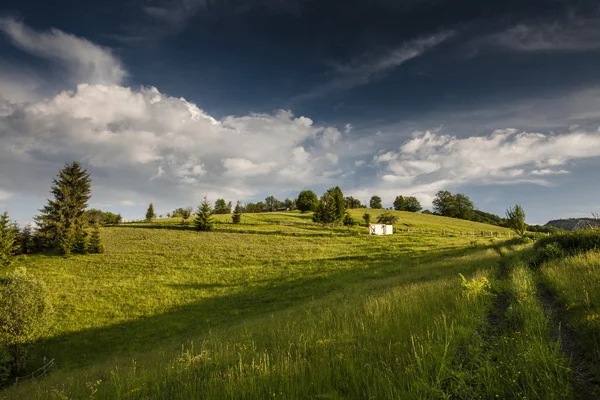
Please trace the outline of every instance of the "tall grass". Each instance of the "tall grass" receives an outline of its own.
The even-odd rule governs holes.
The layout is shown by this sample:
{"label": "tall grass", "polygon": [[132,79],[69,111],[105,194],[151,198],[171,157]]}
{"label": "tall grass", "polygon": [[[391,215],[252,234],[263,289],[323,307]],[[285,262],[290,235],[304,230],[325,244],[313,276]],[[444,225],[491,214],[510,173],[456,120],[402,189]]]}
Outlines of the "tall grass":
{"label": "tall grass", "polygon": [[569,325],[564,329],[569,329],[574,332],[577,343],[584,351],[596,379],[600,381],[600,251],[593,251],[549,262],[541,266],[540,272],[544,282],[557,298],[562,308],[561,313],[565,315]]}

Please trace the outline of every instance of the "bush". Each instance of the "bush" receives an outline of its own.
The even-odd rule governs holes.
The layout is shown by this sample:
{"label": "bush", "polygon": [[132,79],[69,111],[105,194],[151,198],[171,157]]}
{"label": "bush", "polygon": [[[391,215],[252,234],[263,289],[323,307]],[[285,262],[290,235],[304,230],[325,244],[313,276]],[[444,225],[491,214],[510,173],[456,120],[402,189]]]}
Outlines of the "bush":
{"label": "bush", "polygon": [[9,357],[3,356],[4,364],[0,364],[0,374],[9,362],[13,372],[17,372],[25,366],[29,346],[44,333],[49,324],[52,313],[52,308],[48,301],[44,286],[30,275],[24,267],[16,269],[0,287],[0,346],[9,352]]}
{"label": "bush", "polygon": [[398,217],[389,212],[384,212],[377,217],[377,223],[380,224],[385,224],[390,225],[388,224],[393,224],[398,221]]}
{"label": "bush", "polygon": [[580,231],[557,234],[542,238],[536,241],[534,248],[536,254],[535,263],[541,263],[550,260],[572,255],[596,249],[600,249],[600,230],[582,230]]}

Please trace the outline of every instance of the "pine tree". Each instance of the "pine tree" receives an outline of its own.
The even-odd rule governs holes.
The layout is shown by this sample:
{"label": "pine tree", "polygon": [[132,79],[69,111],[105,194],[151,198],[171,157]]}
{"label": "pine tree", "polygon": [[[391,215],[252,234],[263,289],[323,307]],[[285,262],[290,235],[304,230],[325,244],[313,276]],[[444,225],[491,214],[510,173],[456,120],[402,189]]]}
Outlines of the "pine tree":
{"label": "pine tree", "polygon": [[15,223],[12,222],[9,217],[6,211],[0,216],[0,268],[9,266],[12,263],[15,252],[20,248],[19,244],[17,240],[18,236],[18,230]]}
{"label": "pine tree", "polygon": [[371,217],[371,215],[369,213],[365,212],[362,217],[365,222],[365,225],[368,227],[370,223]]}
{"label": "pine tree", "polygon": [[38,235],[44,248],[56,248],[66,255],[70,254],[73,249],[79,231],[83,229],[86,222],[85,213],[90,196],[91,188],[91,180],[88,172],[76,161],[66,165],[53,180],[51,189],[54,199],[48,200],[48,204],[40,211],[41,215],[36,218],[36,222],[39,226]]}
{"label": "pine tree", "polygon": [[86,254],[88,249],[88,236],[86,231],[82,229],[75,232],[75,241],[73,249],[73,253],[80,254]]}
{"label": "pine tree", "polygon": [[20,254],[31,254],[36,252],[35,237],[35,233],[31,224],[26,224],[21,233],[20,242]]}
{"label": "pine tree", "polygon": [[234,212],[232,216],[232,221],[234,224],[238,224],[241,222],[242,212],[242,207],[240,201],[238,200],[235,207]]}
{"label": "pine tree", "polygon": [[155,214],[153,203],[150,203],[146,213],[146,221],[149,222],[156,218],[156,212]]}
{"label": "pine tree", "polygon": [[214,221],[212,216],[213,212],[211,205],[206,196],[205,196],[202,202],[198,207],[196,213],[196,217],[194,221],[194,224],[197,230],[202,231],[209,231],[213,229],[213,225]]}
{"label": "pine tree", "polygon": [[98,225],[95,225],[90,237],[87,250],[90,253],[103,253],[104,251],[104,247],[101,241],[100,232]]}

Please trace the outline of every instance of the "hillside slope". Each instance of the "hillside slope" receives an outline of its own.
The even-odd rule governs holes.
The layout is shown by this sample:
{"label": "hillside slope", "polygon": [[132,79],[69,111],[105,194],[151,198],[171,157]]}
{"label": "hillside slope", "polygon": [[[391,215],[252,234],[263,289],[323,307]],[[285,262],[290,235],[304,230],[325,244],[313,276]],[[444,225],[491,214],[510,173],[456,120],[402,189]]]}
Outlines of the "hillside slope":
{"label": "hillside slope", "polygon": [[567,219],[562,219],[552,220],[547,223],[546,222],[546,226],[551,226],[569,231],[574,231],[583,229],[594,228],[600,227],[600,220],[593,218],[569,218]]}
{"label": "hillside slope", "polygon": [[[458,272],[468,276],[494,263],[499,255],[488,247],[494,242],[489,238],[404,232],[388,237],[369,237],[366,227],[324,227],[313,224],[309,216],[296,213],[245,214],[241,225],[225,223],[230,216],[215,216],[220,222],[214,232],[197,232],[175,219],[103,228],[101,233],[106,247],[106,253],[66,257],[46,255],[23,256],[14,267],[23,266],[45,283],[56,311],[56,324],[34,350],[30,367],[34,369],[41,365],[44,357],[56,358],[54,370],[48,378],[19,386],[20,398],[54,398],[48,394],[68,380],[71,385],[68,398],[83,397],[87,382],[110,379],[117,365],[120,370],[128,370],[134,357],[138,368],[160,373],[181,350],[182,344],[213,342],[220,343],[226,338],[241,346],[254,346],[244,335],[247,323],[255,327],[252,341],[269,330],[273,320],[268,316],[281,314],[284,319],[316,309],[326,313],[350,302],[362,302],[366,293],[402,287],[403,302],[415,295],[413,308],[405,310],[407,327],[421,327],[426,332],[432,315],[438,315],[441,306],[455,302]],[[448,218],[408,213],[398,213],[405,223],[414,228],[458,231],[471,229],[492,230],[496,227]],[[313,334],[324,341],[339,328],[315,326]],[[423,286],[413,295],[411,285]],[[355,210],[357,219],[365,210]],[[411,312],[421,316],[408,317]],[[375,217],[379,211],[370,210]]]}

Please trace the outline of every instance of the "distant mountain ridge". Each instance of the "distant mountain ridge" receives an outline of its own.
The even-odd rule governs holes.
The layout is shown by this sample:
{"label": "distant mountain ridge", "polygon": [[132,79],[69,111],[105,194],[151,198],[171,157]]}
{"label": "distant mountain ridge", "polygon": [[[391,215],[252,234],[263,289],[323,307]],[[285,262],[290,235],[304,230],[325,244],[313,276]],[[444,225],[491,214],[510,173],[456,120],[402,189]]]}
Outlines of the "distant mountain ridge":
{"label": "distant mountain ridge", "polygon": [[557,228],[566,230],[570,231],[574,231],[582,229],[586,229],[591,227],[596,228],[600,227],[600,219],[590,218],[569,218],[567,219],[562,219],[552,220],[548,222],[545,226],[552,226]]}

